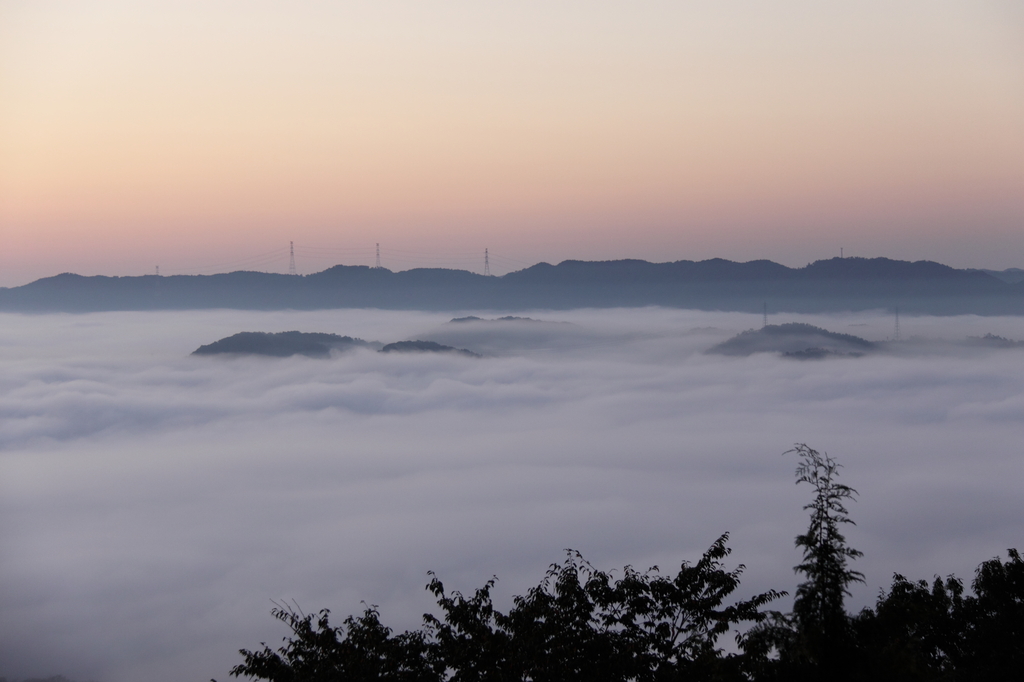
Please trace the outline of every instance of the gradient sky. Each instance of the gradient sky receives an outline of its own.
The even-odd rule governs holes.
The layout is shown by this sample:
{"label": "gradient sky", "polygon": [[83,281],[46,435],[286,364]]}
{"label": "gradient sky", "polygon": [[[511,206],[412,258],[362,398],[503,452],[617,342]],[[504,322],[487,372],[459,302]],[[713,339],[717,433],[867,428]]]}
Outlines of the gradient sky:
{"label": "gradient sky", "polygon": [[480,270],[485,246],[498,273],[543,260],[637,257],[651,260],[768,258],[794,266],[838,254],[936,260],[960,267],[1024,267],[1024,10],[1019,2],[996,1],[640,3],[589,2],[15,2],[0,1],[0,287],[65,271],[89,274],[197,273],[245,267],[284,271],[289,240],[295,241],[300,273],[339,263],[371,263],[377,241],[392,270],[428,264]]}

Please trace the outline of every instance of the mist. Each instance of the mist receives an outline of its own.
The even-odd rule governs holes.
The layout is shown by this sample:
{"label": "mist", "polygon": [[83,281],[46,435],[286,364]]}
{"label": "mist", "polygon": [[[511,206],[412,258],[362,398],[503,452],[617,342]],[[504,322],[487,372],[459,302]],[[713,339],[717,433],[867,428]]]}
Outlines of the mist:
{"label": "mist", "polygon": [[[533,585],[572,547],[601,569],[655,566],[670,572],[729,530],[733,563],[747,564],[739,596],[796,586],[794,536],[805,529],[810,490],[793,485],[794,459],[781,454],[799,441],[828,452],[844,464],[841,481],[859,490],[847,539],[865,554],[854,566],[867,576],[848,601],[848,610],[870,604],[896,571],[915,579],[955,573],[968,581],[978,563],[1022,544],[1020,425],[1024,419],[1024,349],[972,348],[961,341],[988,333],[1024,340],[1024,317],[902,317],[901,334],[911,340],[897,352],[802,362],[763,352],[740,358],[703,353],[710,347],[762,322],[760,316],[651,308],[517,313],[541,321],[447,323],[451,317],[503,315],[462,310],[447,314],[362,310],[286,312],[217,311],[0,316],[0,637],[0,675],[13,679],[61,674],[79,681],[225,679],[241,647],[275,646],[287,630],[268,615],[273,600],[292,600],[308,613],[328,606],[338,618],[376,604],[387,626],[414,628],[434,605],[424,587],[433,569],[449,589],[473,590],[495,574],[499,608]],[[198,346],[241,331],[327,331],[375,341],[431,340],[484,354],[482,359],[440,354],[382,354],[360,349],[326,358],[189,357]],[[806,323],[880,342],[894,334],[890,315],[869,312],[829,316],[775,315],[769,321]]]}

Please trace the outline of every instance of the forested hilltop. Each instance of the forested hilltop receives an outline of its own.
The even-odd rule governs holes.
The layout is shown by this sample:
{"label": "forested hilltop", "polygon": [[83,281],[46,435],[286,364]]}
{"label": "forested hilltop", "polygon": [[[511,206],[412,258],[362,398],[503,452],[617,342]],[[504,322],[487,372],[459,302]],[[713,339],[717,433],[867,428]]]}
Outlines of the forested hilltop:
{"label": "forested hilltop", "polygon": [[[721,536],[695,564],[684,562],[675,576],[625,567],[617,580],[571,551],[563,564],[553,564],[540,584],[514,600],[514,607],[503,614],[491,601],[492,580],[469,595],[448,591],[435,575],[428,584],[442,615],[425,614],[423,629],[396,634],[384,625],[375,606],[332,626],[329,611],[306,615],[294,608],[278,607],[273,614],[292,630],[282,647],[240,651],[244,660],[231,671],[232,676],[279,682],[401,681],[636,682],[887,681],[979,681],[1019,679],[1024,660],[1024,560],[1011,548],[1008,561],[993,557],[979,565],[969,593],[957,577],[913,581],[895,573],[890,590],[881,592],[875,606],[850,615],[843,606],[848,586],[865,578],[852,564],[862,553],[846,544],[842,526],[852,523],[846,505],[857,492],[838,481],[839,465],[832,457],[801,444],[788,453],[797,455],[796,481],[813,487],[808,530],[795,538],[803,559],[794,569],[801,577],[789,614],[767,608],[786,592],[771,591],[743,600],[731,599],[745,567],[726,567],[728,533]],[[719,639],[734,636],[734,652],[726,652]]]}
{"label": "forested hilltop", "polygon": [[315,274],[299,276],[252,272],[186,276],[86,277],[66,273],[17,287],[0,289],[0,311],[45,312],[227,308],[256,310],[358,308],[445,310],[482,309],[504,310],[660,306],[711,310],[758,311],[821,312],[898,307],[908,313],[947,314],[1024,314],[1024,284],[993,271],[961,270],[929,261],[908,262],[881,258],[832,258],[794,269],[765,260],[741,263],[720,259],[658,263],[636,260],[600,261],[565,261],[557,265],[542,263],[497,278],[460,270],[422,268],[396,272],[381,268],[339,265]]}

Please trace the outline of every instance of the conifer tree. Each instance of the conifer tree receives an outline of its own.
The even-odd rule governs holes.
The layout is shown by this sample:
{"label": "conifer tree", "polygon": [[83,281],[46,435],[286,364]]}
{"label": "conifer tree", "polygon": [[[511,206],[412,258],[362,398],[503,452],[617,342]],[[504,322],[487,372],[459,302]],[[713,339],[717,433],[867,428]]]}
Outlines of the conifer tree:
{"label": "conifer tree", "polygon": [[850,594],[848,588],[851,583],[864,581],[864,574],[850,568],[849,562],[861,556],[861,552],[848,546],[841,530],[842,525],[855,523],[849,518],[845,502],[855,497],[858,491],[836,481],[841,465],[826,453],[820,453],[805,444],[798,444],[788,453],[796,453],[800,459],[796,472],[796,484],[807,483],[814,487],[815,497],[805,508],[810,511],[810,524],[806,532],[796,537],[795,545],[803,551],[803,561],[793,569],[807,578],[797,588],[793,608],[798,634],[798,647],[803,658],[822,673],[831,675],[840,674],[850,647],[850,620],[844,609],[844,598]]}

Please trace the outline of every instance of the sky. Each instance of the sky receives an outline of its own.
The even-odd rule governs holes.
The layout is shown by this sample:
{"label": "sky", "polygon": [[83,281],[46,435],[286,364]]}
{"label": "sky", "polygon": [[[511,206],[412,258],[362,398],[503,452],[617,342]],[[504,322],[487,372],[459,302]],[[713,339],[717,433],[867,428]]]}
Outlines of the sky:
{"label": "sky", "polygon": [[288,270],[288,242],[294,242],[300,274],[337,264],[373,264],[378,243],[385,268],[456,267],[481,271],[486,248],[495,274],[561,259],[770,259],[793,266],[838,255],[937,260],[957,267],[1024,268],[1024,11],[1015,0],[700,2],[393,2],[45,2],[0,0],[0,286],[13,286],[65,271],[111,275],[198,274],[236,269]]}
{"label": "sky", "polygon": [[[269,615],[273,602],[293,601],[308,613],[329,607],[338,620],[375,603],[385,624],[398,630],[420,627],[422,613],[437,610],[425,588],[432,569],[449,589],[471,592],[496,574],[495,605],[505,610],[572,547],[602,570],[657,567],[672,575],[683,560],[694,561],[724,532],[731,532],[728,566],[747,565],[736,598],[797,586],[795,536],[806,530],[810,488],[794,485],[795,457],[781,454],[800,441],[832,455],[843,465],[840,481],[858,490],[846,539],[865,554],[853,566],[866,575],[846,604],[852,612],[871,603],[897,572],[916,580],[954,573],[969,583],[978,564],[1020,545],[1024,379],[1019,371],[1022,349],[994,350],[961,345],[967,337],[989,333],[1024,340],[1024,317],[901,317],[902,351],[803,363],[763,352],[746,358],[704,354],[704,349],[762,322],[759,315],[646,308],[525,313],[548,323],[446,324],[449,314],[363,310],[300,312],[197,311],[30,315],[0,314],[0,632],[0,676],[13,680],[61,674],[78,682],[224,680],[244,649],[278,642],[288,631]],[[327,359],[189,357],[193,349],[240,330],[346,333],[370,340],[436,339],[486,353],[487,357],[381,354],[362,349]],[[805,322],[879,341],[894,333],[891,315],[865,312],[825,316],[772,316],[769,322]]]}

